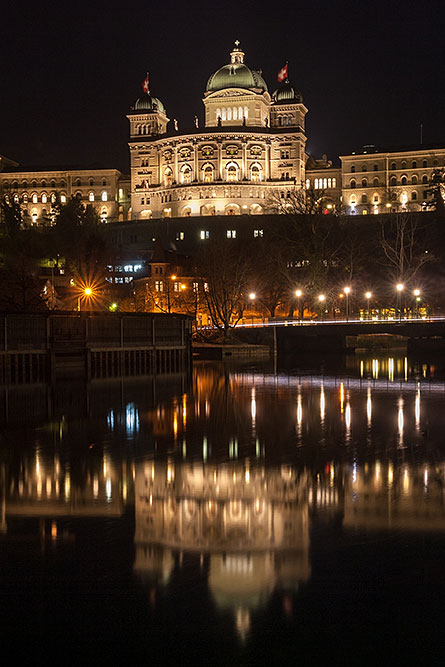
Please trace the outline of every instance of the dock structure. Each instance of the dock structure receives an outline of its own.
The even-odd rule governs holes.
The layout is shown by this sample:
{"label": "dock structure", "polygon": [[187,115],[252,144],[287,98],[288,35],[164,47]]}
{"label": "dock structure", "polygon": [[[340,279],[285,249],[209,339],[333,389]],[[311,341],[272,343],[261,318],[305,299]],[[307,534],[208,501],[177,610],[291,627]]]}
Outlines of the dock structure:
{"label": "dock structure", "polygon": [[189,316],[178,314],[81,312],[52,311],[40,313],[0,313],[0,383],[36,382],[60,377],[83,376],[88,379],[93,378],[185,372],[190,366],[192,357],[191,346],[192,321]]}

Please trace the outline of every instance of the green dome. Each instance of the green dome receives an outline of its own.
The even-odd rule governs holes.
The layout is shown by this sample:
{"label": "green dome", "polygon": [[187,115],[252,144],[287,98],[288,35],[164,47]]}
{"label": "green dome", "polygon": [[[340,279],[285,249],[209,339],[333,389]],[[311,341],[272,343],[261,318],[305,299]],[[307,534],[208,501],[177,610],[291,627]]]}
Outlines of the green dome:
{"label": "green dome", "polygon": [[244,53],[239,47],[239,42],[235,42],[235,46],[231,53],[231,62],[217,70],[208,80],[206,88],[206,92],[212,92],[222,90],[228,88],[259,89],[263,91],[268,91],[267,85],[260,72],[250,69],[244,62]]}
{"label": "green dome", "polygon": [[134,107],[134,111],[144,111],[142,112],[151,111],[158,111],[162,113],[166,114],[165,108],[162,102],[157,98],[153,97],[148,93],[144,93],[141,97],[136,100]]}
{"label": "green dome", "polygon": [[288,80],[287,80],[281,84],[277,90],[276,89],[272,95],[272,98],[275,103],[283,104],[290,103],[302,103],[303,99],[301,94],[299,91],[295,90]]}
{"label": "green dome", "polygon": [[207,83],[206,91],[211,92],[221,90],[228,88],[260,89],[267,92],[267,85],[260,73],[250,69],[246,64],[229,64],[222,67],[210,77]]}

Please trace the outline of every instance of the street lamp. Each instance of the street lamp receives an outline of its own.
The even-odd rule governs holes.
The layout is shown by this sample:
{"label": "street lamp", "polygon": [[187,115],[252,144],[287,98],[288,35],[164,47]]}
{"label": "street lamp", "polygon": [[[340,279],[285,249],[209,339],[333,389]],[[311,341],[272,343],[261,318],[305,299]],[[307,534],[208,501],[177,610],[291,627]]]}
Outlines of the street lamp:
{"label": "street lamp", "polygon": [[78,296],[77,301],[77,311],[80,312],[81,310],[81,298],[90,298],[93,294],[93,289],[88,286],[83,288],[82,293]]}
{"label": "street lamp", "polygon": [[301,304],[302,290],[298,289],[295,292],[298,302],[298,311],[299,317],[300,323],[302,319],[301,308]]}
{"label": "street lamp", "polygon": [[372,296],[372,293],[369,291],[368,290],[365,294],[365,297],[367,301],[367,319],[371,319],[369,317],[369,303]]}
{"label": "street lamp", "polygon": [[416,318],[418,318],[419,314],[419,303],[421,299],[421,293],[420,289],[417,288],[413,290],[413,293],[415,297],[416,303],[416,308],[415,312],[416,314]]}
{"label": "street lamp", "polygon": [[320,303],[321,311],[321,318],[323,321],[323,306],[326,298],[324,294],[320,294],[318,297]]}
{"label": "street lamp", "polygon": [[351,291],[351,290],[350,286],[345,286],[347,287],[344,287],[343,291],[346,297],[346,319],[348,322],[349,316],[349,295]]}
{"label": "street lamp", "polygon": [[399,283],[396,285],[396,289],[398,293],[399,316],[399,320],[400,322],[402,318],[401,303],[401,294],[404,289],[404,285],[403,283]]}
{"label": "street lamp", "polygon": [[253,304],[255,300],[256,296],[256,293],[254,292],[250,292],[249,294],[249,298],[251,302],[251,306],[252,324],[252,328],[254,323],[253,308]]}

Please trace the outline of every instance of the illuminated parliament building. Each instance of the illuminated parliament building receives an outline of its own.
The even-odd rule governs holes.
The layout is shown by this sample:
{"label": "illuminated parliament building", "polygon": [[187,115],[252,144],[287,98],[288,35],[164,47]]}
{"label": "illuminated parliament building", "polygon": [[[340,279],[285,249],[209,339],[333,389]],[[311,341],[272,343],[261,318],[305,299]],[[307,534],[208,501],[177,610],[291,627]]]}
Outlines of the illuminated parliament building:
{"label": "illuminated parliament building", "polygon": [[143,85],[143,92],[128,112],[129,131],[130,175],[126,176],[116,169],[68,169],[24,170],[12,161],[0,156],[0,192],[21,202],[25,219],[31,224],[43,224],[51,220],[51,204],[58,199],[63,203],[73,196],[95,207],[102,220],[109,222],[203,216],[258,215],[283,211],[282,203],[297,191],[319,191],[330,210],[347,214],[385,213],[400,210],[420,210],[428,208],[428,188],[434,168],[444,166],[445,148],[418,146],[408,150],[384,151],[370,145],[355,153],[341,156],[339,166],[334,166],[325,156],[319,161],[306,152],[305,118],[307,110],[301,94],[286,77],[271,94],[261,72],[248,66],[241,44],[236,40],[228,62],[209,77],[203,94],[204,122],[202,128],[196,115],[193,129],[182,132],[176,119],[171,119],[163,102],[148,91],[148,76]]}

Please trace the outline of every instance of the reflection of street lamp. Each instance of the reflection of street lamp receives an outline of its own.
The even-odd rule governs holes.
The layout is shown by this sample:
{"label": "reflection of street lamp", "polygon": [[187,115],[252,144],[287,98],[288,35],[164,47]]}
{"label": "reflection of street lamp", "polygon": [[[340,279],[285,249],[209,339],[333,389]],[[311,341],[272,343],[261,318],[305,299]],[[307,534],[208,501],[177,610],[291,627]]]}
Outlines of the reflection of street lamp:
{"label": "reflection of street lamp", "polygon": [[368,290],[365,294],[365,298],[367,299],[367,319],[371,319],[369,317],[369,303],[372,296],[372,293],[369,291]]}
{"label": "reflection of street lamp", "polygon": [[320,294],[318,297],[320,303],[321,311],[321,318],[323,321],[323,309],[324,303],[326,298],[324,294]]}
{"label": "reflection of street lamp", "polygon": [[301,303],[302,291],[299,289],[298,288],[295,292],[295,294],[297,298],[298,308],[299,319],[301,322],[302,317],[301,310]]}
{"label": "reflection of street lamp", "polygon": [[346,319],[348,322],[349,316],[349,295],[351,291],[351,289],[349,286],[345,286],[347,287],[344,287],[343,291],[346,296]]}
{"label": "reflection of street lamp", "polygon": [[399,283],[396,285],[396,289],[398,293],[399,316],[399,320],[400,322],[402,317],[401,306],[401,294],[404,288],[404,284],[403,283]]}
{"label": "reflection of street lamp", "polygon": [[251,292],[250,294],[249,292],[249,298],[251,302],[251,307],[252,323],[252,327],[254,322],[253,309],[253,305],[256,297],[256,293],[255,292]]}

